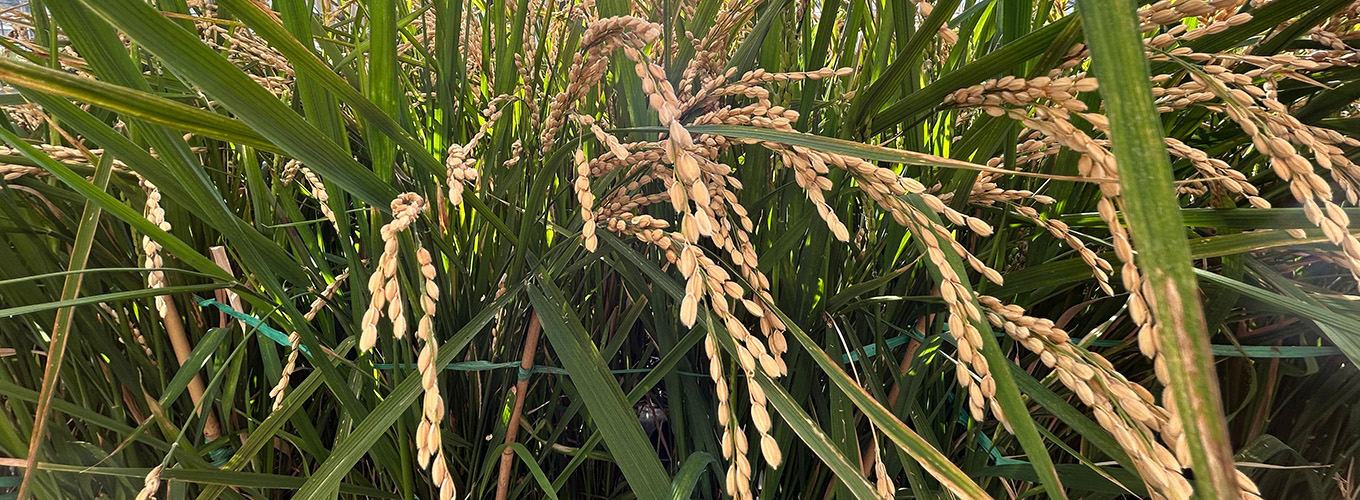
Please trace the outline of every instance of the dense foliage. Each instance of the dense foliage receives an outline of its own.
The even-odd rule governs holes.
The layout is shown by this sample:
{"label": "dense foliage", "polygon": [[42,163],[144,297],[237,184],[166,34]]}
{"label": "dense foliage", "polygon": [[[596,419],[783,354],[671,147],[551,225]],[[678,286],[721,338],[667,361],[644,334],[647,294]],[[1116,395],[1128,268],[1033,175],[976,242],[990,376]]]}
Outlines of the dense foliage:
{"label": "dense foliage", "polygon": [[458,0],[37,0],[0,11],[0,141],[0,455],[0,498],[280,498],[1159,498],[1360,498],[1354,475],[1360,400],[1360,245],[1351,223],[1360,190],[1355,98],[1360,97],[1360,4],[1349,0],[978,1],[626,0],[462,2]]}

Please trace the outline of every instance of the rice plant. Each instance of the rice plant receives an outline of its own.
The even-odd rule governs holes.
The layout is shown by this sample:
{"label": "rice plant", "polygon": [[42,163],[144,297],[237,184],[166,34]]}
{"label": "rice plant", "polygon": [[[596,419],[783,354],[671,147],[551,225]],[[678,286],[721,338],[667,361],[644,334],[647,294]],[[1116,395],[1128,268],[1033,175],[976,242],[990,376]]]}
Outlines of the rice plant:
{"label": "rice plant", "polygon": [[1360,498],[1356,475],[1360,334],[1359,166],[1360,4],[1349,0],[935,0],[658,0],[504,1],[410,0],[36,0],[0,8],[0,234],[0,498],[458,498]]}

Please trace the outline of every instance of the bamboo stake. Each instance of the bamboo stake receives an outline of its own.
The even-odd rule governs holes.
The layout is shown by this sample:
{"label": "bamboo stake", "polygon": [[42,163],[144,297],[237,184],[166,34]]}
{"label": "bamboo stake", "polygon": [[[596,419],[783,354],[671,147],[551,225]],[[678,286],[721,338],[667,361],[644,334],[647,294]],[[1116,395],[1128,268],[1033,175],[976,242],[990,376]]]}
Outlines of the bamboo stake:
{"label": "bamboo stake", "polygon": [[[515,388],[515,401],[508,425],[504,444],[508,445],[515,442],[529,381],[525,375],[533,368],[533,360],[537,349],[537,345],[541,331],[541,326],[536,314],[531,310],[520,368],[520,376]],[[496,500],[503,500],[507,498],[514,453],[510,448],[506,447],[502,452],[498,479]]]}
{"label": "bamboo stake", "polygon": [[[211,258],[215,263],[229,274],[235,277],[234,271],[225,250],[225,246],[214,246],[209,248]],[[217,289],[215,293],[219,302],[229,303],[231,307],[237,311],[244,311],[243,305],[238,294],[228,289]],[[219,313],[222,319],[221,326],[226,328],[227,316],[225,311]],[[247,331],[247,326],[244,321],[238,319],[237,321],[243,331]]]}
{"label": "bamboo stake", "polygon": [[[192,348],[174,303],[170,296],[163,296],[166,314],[163,319],[166,331],[170,339],[178,363],[181,367],[191,354]],[[214,440],[221,435],[220,425],[210,405],[202,405],[201,408],[205,419],[203,435],[206,440]],[[205,387],[201,374],[195,374],[194,378],[189,382],[187,388],[194,406],[199,406],[205,392]]]}

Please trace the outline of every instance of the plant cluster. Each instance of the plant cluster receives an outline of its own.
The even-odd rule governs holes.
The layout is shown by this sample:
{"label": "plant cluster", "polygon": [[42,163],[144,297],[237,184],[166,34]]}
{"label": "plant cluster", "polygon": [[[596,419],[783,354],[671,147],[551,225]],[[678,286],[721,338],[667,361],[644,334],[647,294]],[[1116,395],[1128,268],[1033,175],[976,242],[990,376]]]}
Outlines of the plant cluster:
{"label": "plant cluster", "polygon": [[1360,2],[1164,0],[1136,7],[1132,2],[682,0],[673,2],[385,0],[47,0],[2,11],[0,140],[0,285],[0,444],[24,497],[373,498],[793,498],[1186,497],[1267,498],[1304,491],[1317,498],[1356,497],[1350,474],[1357,452],[1360,242],[1351,222],[1360,193],[1355,99],[1360,96]]}

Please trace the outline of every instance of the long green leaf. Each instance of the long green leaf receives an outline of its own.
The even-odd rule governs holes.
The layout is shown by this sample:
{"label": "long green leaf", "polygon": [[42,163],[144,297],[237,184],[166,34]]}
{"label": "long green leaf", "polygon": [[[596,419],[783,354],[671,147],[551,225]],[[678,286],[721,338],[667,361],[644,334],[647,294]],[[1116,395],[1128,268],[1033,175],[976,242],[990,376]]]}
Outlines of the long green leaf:
{"label": "long green leaf", "polygon": [[[254,230],[234,213],[220,194],[220,190],[179,131],[157,126],[137,117],[123,115],[130,137],[146,144],[136,144],[91,115],[77,109],[65,100],[25,91],[33,100],[61,117],[88,138],[112,151],[147,179],[155,183],[173,203],[192,210],[229,238],[245,262],[264,262],[272,272],[257,272],[263,280],[276,273],[296,283],[307,282],[309,277],[291,264],[291,260],[275,242]],[[85,57],[100,80],[141,92],[151,92],[152,88],[142,72],[142,65],[122,48],[122,40],[113,28],[73,0],[49,0],[46,4],[69,35],[72,43]],[[159,158],[152,158],[149,152],[155,150]]]}
{"label": "long green leaf", "polygon": [[[48,442],[45,432],[52,401],[58,384],[71,329],[75,306],[68,306],[58,311],[47,350],[47,362],[44,369],[39,398],[36,407],[23,477],[17,496],[25,499],[31,491],[33,476],[43,443]],[[102,211],[98,203],[88,198],[82,212],[75,241],[72,245],[67,267],[68,271],[78,272],[86,267]],[[113,158],[106,155],[100,158],[92,184],[101,191],[107,188],[113,168]],[[61,293],[61,301],[68,303],[76,298],[80,291],[84,275],[76,272],[66,276]]]}
{"label": "long green leaf", "polygon": [[[982,344],[979,348],[989,367],[997,367],[990,370],[996,386],[994,397],[1009,422],[1009,427],[1021,444],[1046,489],[1046,493],[1055,498],[1067,498],[1044,442],[1010,371],[1002,368],[1009,360],[996,338],[989,323],[984,319],[973,320],[966,318],[977,329],[982,339]],[[965,290],[971,287],[962,258],[953,252],[943,252],[947,265],[951,266]],[[939,223],[938,218],[919,195],[907,195],[907,200],[921,213]],[[927,246],[923,238],[936,237],[934,234],[912,235],[912,240],[924,255]],[[933,266],[927,265],[928,271],[940,287],[946,286],[941,271]],[[983,310],[977,303],[977,296],[971,293],[967,298],[979,310]],[[939,241],[941,249],[946,246],[944,241]]]}
{"label": "long green leaf", "polygon": [[[280,489],[293,490],[299,488],[304,482],[305,478],[272,474],[171,468],[163,471],[160,476],[163,481],[172,482],[176,481],[214,486],[244,488]],[[47,463],[38,463],[38,470],[78,474],[89,474],[143,479],[151,469],[135,468],[95,467]],[[342,484],[339,489],[340,493],[368,498],[400,498],[398,495],[375,488],[358,486],[350,484]]]}
{"label": "long green leaf", "polygon": [[547,284],[529,288],[529,298],[543,327],[543,331],[556,353],[572,376],[572,383],[577,389],[618,465],[628,480],[631,491],[641,499],[660,500],[667,498],[670,491],[670,479],[661,465],[636,416],[625,401],[623,392],[573,312],[565,308],[565,304]]}
{"label": "long green leaf", "polygon": [[871,161],[880,161],[927,167],[935,167],[979,171],[998,172],[1012,175],[1037,177],[1080,182],[1102,182],[1111,180],[1052,175],[1018,171],[1007,171],[968,162],[922,153],[809,134],[804,134],[747,126],[723,125],[697,125],[686,128],[692,132],[720,135],[729,137],[760,140],[805,147],[819,151],[846,155]]}
{"label": "long green leaf", "polygon": [[1026,61],[1042,55],[1053,48],[1052,44],[1072,25],[1077,21],[1076,17],[1069,15],[1030,33],[1020,39],[989,52],[961,68],[951,71],[920,90],[904,97],[871,118],[871,134],[879,134],[936,107],[951,92],[975,84]]}
{"label": "long green leaf", "polygon": [[[1319,230],[1306,231],[1305,238],[1296,238],[1283,231],[1261,231],[1213,236],[1188,240],[1192,259],[1204,259],[1285,247],[1309,248],[1315,244],[1328,242]],[[1007,274],[1003,285],[992,289],[989,293],[998,296],[1009,296],[1047,287],[1058,286],[1092,278],[1090,266],[1078,257],[1035,265]],[[1099,254],[1107,260],[1116,258],[1113,252]]]}
{"label": "long green leaf", "polygon": [[[325,496],[325,492],[340,484],[343,478],[354,465],[412,404],[421,393],[421,377],[408,377],[395,387],[346,438],[335,443],[330,456],[318,467],[299,490],[295,498],[304,499],[319,499]],[[434,362],[437,369],[442,370],[455,356],[459,355],[476,334],[495,317],[498,312],[523,288],[523,284],[516,284],[509,287],[505,294],[491,302],[464,325],[453,338],[440,346],[438,359]]]}
{"label": "long green leaf", "polygon": [[[1249,208],[1227,209],[1203,208],[1186,208],[1180,210],[1184,222],[1187,226],[1288,229],[1293,228],[1303,229],[1317,227],[1307,219],[1303,208],[1277,208],[1261,209]],[[1104,224],[1097,213],[1077,213],[1064,215],[1058,218],[1071,226],[1103,226]],[[1342,209],[1350,218],[1360,218],[1360,208],[1351,207]]]}
{"label": "long green leaf", "polygon": [[5,318],[69,307],[125,300],[132,300],[164,295],[171,295],[200,292],[225,288],[230,285],[218,284],[202,284],[196,285],[169,286],[158,288],[150,288],[94,295],[64,300],[0,309],[0,318]]}
{"label": "long green leaf", "polygon": [[0,127],[0,139],[48,171],[54,176],[113,215],[126,222],[161,245],[166,250],[201,272],[211,275],[225,281],[233,281],[233,277],[224,271],[211,260],[196,251],[180,240],[149,221],[139,213],[116,199],[111,195],[62,164],[53,160],[44,153],[31,146],[7,130]]}
{"label": "long green leaf", "polygon": [[46,93],[86,102],[130,117],[196,134],[249,145],[263,150],[278,151],[277,147],[243,123],[222,115],[209,112],[159,96],[91,79],[9,58],[0,58],[0,81]]}
{"label": "long green leaf", "polygon": [[1139,268],[1145,273],[1144,296],[1150,303],[1160,354],[1164,359],[1178,418],[1182,421],[1200,498],[1220,498],[1235,495],[1238,489],[1228,432],[1202,307],[1192,272],[1190,251],[1183,234],[1184,223],[1178,206],[1160,120],[1151,94],[1150,73],[1134,5],[1132,0],[1078,0],[1094,67],[1109,118],[1112,151],[1119,160],[1125,215],[1138,248]]}
{"label": "long green leaf", "polygon": [[[877,498],[874,488],[859,471],[858,464],[851,461],[807,413],[783,386],[758,372],[755,379],[765,392],[770,403],[794,432],[833,472],[855,498],[867,500]],[[654,263],[650,261],[609,233],[599,233],[600,240],[623,256],[633,267],[651,278],[653,284],[678,301],[683,295],[683,288],[674,278],[666,274]],[[723,325],[709,321],[708,315],[699,315],[699,328],[722,329]]]}
{"label": "long green leaf", "polygon": [[337,146],[266,90],[255,83],[221,55],[204,45],[192,34],[177,27],[169,20],[141,0],[81,0],[82,3],[156,55],[182,78],[199,86],[209,95],[217,99],[253,129],[293,157],[302,161],[321,175],[380,211],[387,211],[389,203],[398,193]]}
{"label": "long green leaf", "polygon": [[[390,116],[397,116],[401,104],[397,86],[398,71],[397,52],[397,3],[393,0],[371,0],[367,5],[369,13],[369,71],[366,76],[368,97]],[[396,148],[392,141],[376,127],[369,125],[367,133],[367,143],[372,157],[374,170],[382,180],[391,179],[395,170]]]}
{"label": "long green leaf", "polygon": [[[1360,362],[1360,331],[1354,320],[1326,308],[1296,291],[1288,295],[1283,295],[1259,288],[1207,271],[1196,269],[1195,274],[1207,284],[1228,289],[1243,296],[1259,302],[1269,309],[1296,315],[1316,323],[1329,340],[1339,348],[1353,363]],[[1287,290],[1297,287],[1276,276],[1265,273],[1259,273],[1278,287]]]}
{"label": "long green leaf", "polygon": [[884,70],[879,78],[862,93],[860,98],[855,101],[847,115],[849,124],[866,123],[865,119],[871,111],[875,111],[894,94],[894,90],[898,88],[906,77],[909,69],[916,65],[928,42],[935,40],[938,36],[938,30],[955,12],[959,5],[960,0],[947,0],[933,4],[933,11],[916,29],[916,33],[901,46],[893,63]]}
{"label": "long green leaf", "polygon": [[687,500],[693,498],[693,492],[705,470],[711,466],[717,475],[721,468],[721,462],[713,456],[704,452],[695,452],[686,458],[673,480],[671,500]]}

